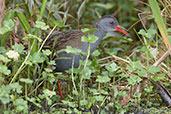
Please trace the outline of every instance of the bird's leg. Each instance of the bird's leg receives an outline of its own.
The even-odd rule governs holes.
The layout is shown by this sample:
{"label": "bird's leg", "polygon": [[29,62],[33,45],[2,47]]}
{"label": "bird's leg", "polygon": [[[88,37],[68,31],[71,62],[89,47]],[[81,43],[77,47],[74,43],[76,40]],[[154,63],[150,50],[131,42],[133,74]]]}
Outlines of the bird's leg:
{"label": "bird's leg", "polygon": [[60,81],[57,81],[57,83],[59,94],[61,97],[61,99],[64,99],[64,97],[62,93],[61,86],[61,85]]}

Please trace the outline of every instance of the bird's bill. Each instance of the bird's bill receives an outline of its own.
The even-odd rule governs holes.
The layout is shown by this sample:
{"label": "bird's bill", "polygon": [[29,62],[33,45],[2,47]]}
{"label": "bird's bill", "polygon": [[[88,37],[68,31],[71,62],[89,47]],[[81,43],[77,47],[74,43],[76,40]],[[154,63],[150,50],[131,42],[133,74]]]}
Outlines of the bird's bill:
{"label": "bird's bill", "polygon": [[131,37],[128,32],[127,32],[123,29],[121,28],[123,27],[117,26],[116,25],[115,29],[120,32],[121,32],[126,35],[126,36]]}

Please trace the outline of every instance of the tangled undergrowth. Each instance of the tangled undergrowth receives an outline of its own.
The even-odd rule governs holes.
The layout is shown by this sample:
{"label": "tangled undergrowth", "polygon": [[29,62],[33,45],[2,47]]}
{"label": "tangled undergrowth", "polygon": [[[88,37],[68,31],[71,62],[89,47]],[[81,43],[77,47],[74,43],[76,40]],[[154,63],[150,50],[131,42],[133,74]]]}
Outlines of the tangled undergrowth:
{"label": "tangled undergrowth", "polygon": [[[63,0],[56,1],[38,0],[18,0],[14,1],[6,0],[2,9],[0,24],[2,22],[0,29],[0,43],[1,41],[0,51],[0,113],[8,114],[15,113],[28,113],[33,114],[42,113],[59,114],[63,113],[82,114],[80,113],[93,114],[119,114],[140,113],[144,114],[149,113],[162,113],[167,114],[171,113],[169,106],[170,101],[166,102],[158,93],[161,92],[155,85],[160,83],[169,96],[171,73],[171,60],[169,55],[171,52],[171,25],[170,21],[171,15],[171,2],[168,0],[158,1],[154,0],[144,1],[135,1],[129,0],[125,1],[109,0],[73,0],[69,1]],[[76,28],[81,29],[89,27],[99,18],[107,13],[117,17],[122,26],[129,28],[132,38],[127,38],[119,35],[115,36],[111,33],[107,34],[97,50],[95,50],[90,57],[87,50],[87,59],[81,62],[79,68],[72,68],[66,71],[66,75],[59,72],[55,72],[55,60],[60,58],[55,58],[58,53],[52,48],[48,48],[44,45],[46,41],[43,37],[47,39],[54,31],[58,32]],[[68,47],[62,51],[75,54],[86,54],[78,50],[72,47]],[[61,82],[64,99],[59,96],[57,81]],[[84,41],[89,43],[98,39],[94,37],[87,37]],[[160,10],[158,9],[160,5]]]}

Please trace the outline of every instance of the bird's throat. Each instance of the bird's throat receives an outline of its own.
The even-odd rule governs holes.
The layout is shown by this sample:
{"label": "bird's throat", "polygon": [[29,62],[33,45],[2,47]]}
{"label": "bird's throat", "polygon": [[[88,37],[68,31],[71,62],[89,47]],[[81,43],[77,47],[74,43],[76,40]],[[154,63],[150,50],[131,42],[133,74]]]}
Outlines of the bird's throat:
{"label": "bird's throat", "polygon": [[[105,32],[99,28],[95,28],[98,30],[96,31],[91,32],[91,34],[93,34],[98,37],[98,39],[95,43],[91,43],[90,46],[90,53],[92,53],[98,46],[103,38],[106,34],[106,32]],[[88,45],[87,41],[86,44],[85,42],[81,50],[84,52],[87,52]]]}

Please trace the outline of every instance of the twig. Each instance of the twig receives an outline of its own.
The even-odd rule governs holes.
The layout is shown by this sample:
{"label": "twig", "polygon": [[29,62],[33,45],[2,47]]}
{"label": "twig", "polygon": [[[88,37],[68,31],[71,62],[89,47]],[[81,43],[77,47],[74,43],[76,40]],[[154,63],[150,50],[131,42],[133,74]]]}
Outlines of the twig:
{"label": "twig", "polygon": [[170,55],[171,55],[171,49],[169,49],[169,50],[165,52],[163,56],[157,61],[153,64],[153,66],[157,66]]}
{"label": "twig", "polygon": [[[40,52],[47,40],[52,33],[55,29],[57,26],[56,24],[47,36],[43,42],[41,46],[38,51],[38,54]],[[59,28],[56,30],[59,31]]]}
{"label": "twig", "polygon": [[[164,103],[169,107],[171,106],[171,94],[170,93],[160,81],[156,82],[155,82],[151,79],[150,78],[151,83],[155,86],[156,89],[157,87],[157,91]],[[153,66],[157,66],[163,61],[170,55],[171,55],[171,49],[170,49],[168,50],[167,50],[163,56],[157,61],[153,64]]]}
{"label": "twig", "polygon": [[100,61],[108,59],[113,58],[112,56],[108,56],[100,59],[97,60]]}

